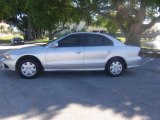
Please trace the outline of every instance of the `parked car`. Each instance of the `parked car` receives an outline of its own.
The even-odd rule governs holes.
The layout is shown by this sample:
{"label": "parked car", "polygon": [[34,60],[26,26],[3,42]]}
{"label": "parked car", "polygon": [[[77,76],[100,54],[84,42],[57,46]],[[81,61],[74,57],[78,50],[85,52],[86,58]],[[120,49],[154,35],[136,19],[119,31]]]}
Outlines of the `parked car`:
{"label": "parked car", "polygon": [[23,45],[24,44],[24,40],[22,38],[18,37],[15,37],[11,39],[11,45]]}
{"label": "parked car", "polygon": [[84,71],[99,70],[103,70],[111,76],[115,77],[119,76],[123,73],[126,68],[136,67],[141,59],[142,58],[138,56],[140,49],[139,47],[129,46],[125,45],[119,41],[112,37],[108,35],[100,33],[95,33],[82,32],[78,33],[73,33],[60,38],[49,43],[45,45],[23,48],[9,51],[3,54],[3,58],[1,60],[5,68],[10,70],[17,71],[21,77],[28,79],[37,77],[42,71]]}

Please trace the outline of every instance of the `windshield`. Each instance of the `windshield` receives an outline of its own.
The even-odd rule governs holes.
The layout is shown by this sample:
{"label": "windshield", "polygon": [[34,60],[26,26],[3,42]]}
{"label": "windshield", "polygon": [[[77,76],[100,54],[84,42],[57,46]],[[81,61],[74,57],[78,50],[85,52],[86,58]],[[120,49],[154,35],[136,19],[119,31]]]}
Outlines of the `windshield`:
{"label": "windshield", "polygon": [[55,41],[59,39],[57,38],[58,39],[49,40],[49,42],[45,44],[41,45],[43,46],[46,46]]}

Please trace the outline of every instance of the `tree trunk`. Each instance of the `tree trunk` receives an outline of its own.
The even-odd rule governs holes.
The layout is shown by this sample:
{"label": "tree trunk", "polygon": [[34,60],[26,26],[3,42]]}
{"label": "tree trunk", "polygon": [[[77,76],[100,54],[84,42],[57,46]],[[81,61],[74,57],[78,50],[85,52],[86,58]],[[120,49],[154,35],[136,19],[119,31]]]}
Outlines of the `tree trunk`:
{"label": "tree trunk", "polygon": [[129,30],[126,34],[126,43],[127,45],[140,46],[141,45],[140,41],[140,37],[141,35],[145,30],[143,26],[144,25],[142,25],[139,23],[135,23],[131,25],[130,26],[128,29]]}
{"label": "tree trunk", "polygon": [[28,21],[28,25],[27,36],[27,40],[33,40],[32,27],[29,19]]}
{"label": "tree trunk", "polygon": [[49,41],[53,39],[53,35],[51,30],[49,30]]}
{"label": "tree trunk", "polygon": [[130,33],[126,35],[126,40],[125,44],[130,45],[136,46],[140,46],[140,35],[133,32],[130,32]]}
{"label": "tree trunk", "polygon": [[38,39],[42,39],[42,32],[41,28],[38,28],[37,33],[37,37]]}
{"label": "tree trunk", "polygon": [[42,39],[42,32],[41,28],[37,27],[35,27],[34,30],[34,37],[35,35],[34,39]]}

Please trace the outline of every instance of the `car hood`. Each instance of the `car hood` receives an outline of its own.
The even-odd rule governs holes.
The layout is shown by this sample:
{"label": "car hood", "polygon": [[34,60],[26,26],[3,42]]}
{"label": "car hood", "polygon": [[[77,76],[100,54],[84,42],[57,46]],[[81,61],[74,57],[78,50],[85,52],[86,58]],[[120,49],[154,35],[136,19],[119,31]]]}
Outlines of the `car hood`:
{"label": "car hood", "polygon": [[31,47],[26,47],[12,50],[6,52],[3,54],[10,54],[17,55],[26,54],[33,55],[31,54],[36,54],[40,53],[45,52],[45,47],[43,46],[29,46]]}

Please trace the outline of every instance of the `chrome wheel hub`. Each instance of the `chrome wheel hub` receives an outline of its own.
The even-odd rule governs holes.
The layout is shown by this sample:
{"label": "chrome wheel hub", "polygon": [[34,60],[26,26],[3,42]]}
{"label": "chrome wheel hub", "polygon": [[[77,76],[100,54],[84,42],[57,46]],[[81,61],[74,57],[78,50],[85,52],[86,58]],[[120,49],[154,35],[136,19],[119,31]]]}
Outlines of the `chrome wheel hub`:
{"label": "chrome wheel hub", "polygon": [[31,62],[26,62],[22,64],[21,69],[22,74],[28,77],[35,75],[37,70],[36,71],[36,66]]}
{"label": "chrome wheel hub", "polygon": [[113,75],[117,75],[121,73],[123,69],[123,68],[122,64],[118,61],[113,62],[110,66],[110,71]]}

